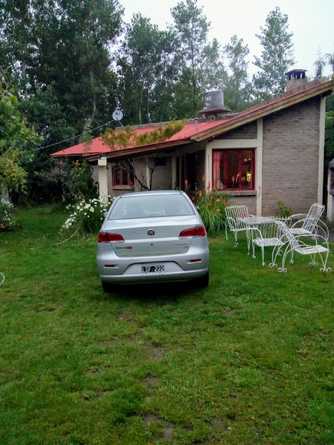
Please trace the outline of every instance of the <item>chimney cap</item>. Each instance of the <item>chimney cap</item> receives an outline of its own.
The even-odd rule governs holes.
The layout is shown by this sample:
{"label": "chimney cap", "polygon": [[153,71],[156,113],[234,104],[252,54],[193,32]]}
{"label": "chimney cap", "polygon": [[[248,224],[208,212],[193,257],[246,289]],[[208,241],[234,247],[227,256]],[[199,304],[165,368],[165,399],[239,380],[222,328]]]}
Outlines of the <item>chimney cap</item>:
{"label": "chimney cap", "polygon": [[220,118],[222,115],[231,111],[228,107],[225,107],[224,102],[224,93],[222,89],[215,89],[217,90],[212,90],[205,92],[204,97],[204,105],[203,109],[199,112],[200,116],[206,118],[211,119],[216,118]]}
{"label": "chimney cap", "polygon": [[296,68],[291,70],[290,70],[285,73],[285,74],[288,78],[289,79],[295,78],[299,79],[303,79],[306,78],[306,71],[308,70]]}

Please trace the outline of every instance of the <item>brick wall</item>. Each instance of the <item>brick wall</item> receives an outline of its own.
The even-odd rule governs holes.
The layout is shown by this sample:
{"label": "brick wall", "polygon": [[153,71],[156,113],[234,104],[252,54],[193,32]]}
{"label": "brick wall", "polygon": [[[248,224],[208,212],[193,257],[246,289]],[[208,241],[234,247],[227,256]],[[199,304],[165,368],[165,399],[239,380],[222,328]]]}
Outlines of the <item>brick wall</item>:
{"label": "brick wall", "polygon": [[277,201],[282,201],[295,212],[305,212],[313,202],[317,202],[318,170],[319,130],[320,106],[320,98],[314,98],[285,110],[270,115],[263,120],[263,215],[274,214],[277,210]]}
{"label": "brick wall", "polygon": [[230,195],[228,203],[228,205],[245,205],[248,207],[249,213],[255,215],[256,213],[256,196],[236,196]]}
{"label": "brick wall", "polygon": [[257,137],[257,124],[256,122],[252,122],[252,123],[244,125],[240,127],[223,134],[223,135],[218,138],[229,139],[256,139]]}

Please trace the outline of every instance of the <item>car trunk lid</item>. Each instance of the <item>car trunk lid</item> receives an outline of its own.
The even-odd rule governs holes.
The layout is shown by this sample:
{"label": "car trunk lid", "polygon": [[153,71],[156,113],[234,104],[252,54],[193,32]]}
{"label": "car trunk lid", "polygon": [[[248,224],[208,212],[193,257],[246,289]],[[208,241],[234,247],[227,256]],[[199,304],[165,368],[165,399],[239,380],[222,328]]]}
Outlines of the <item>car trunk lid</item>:
{"label": "car trunk lid", "polygon": [[179,216],[177,217],[170,217],[128,220],[110,220],[105,223],[103,227],[103,231],[108,231],[123,235],[124,241],[112,243],[116,255],[120,257],[148,257],[166,255],[182,254],[187,252],[191,243],[191,239],[179,237],[181,231],[199,223],[195,216]]}

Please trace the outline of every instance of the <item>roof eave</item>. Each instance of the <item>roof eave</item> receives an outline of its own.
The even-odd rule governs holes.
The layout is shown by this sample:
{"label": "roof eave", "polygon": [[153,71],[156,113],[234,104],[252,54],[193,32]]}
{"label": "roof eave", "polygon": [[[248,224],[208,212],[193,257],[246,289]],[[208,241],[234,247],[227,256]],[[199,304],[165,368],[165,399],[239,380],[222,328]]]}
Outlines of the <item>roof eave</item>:
{"label": "roof eave", "polygon": [[173,141],[157,144],[152,145],[148,146],[148,145],[137,147],[130,149],[116,150],[112,152],[101,153],[89,156],[89,160],[93,160],[97,159],[102,156],[112,159],[123,157],[130,155],[140,155],[152,152],[169,148],[172,148],[176,146],[183,145],[190,143],[190,139],[182,139],[184,140]]}
{"label": "roof eave", "polygon": [[62,158],[66,158],[70,157],[72,158],[76,157],[81,158],[85,156],[89,156],[93,155],[93,156],[98,154],[98,152],[94,153],[89,153],[85,155],[86,154],[78,153],[62,153],[56,152],[51,154],[50,153],[50,157],[57,158],[55,159]]}
{"label": "roof eave", "polygon": [[304,91],[302,95],[300,91],[296,95],[288,97],[270,108],[256,111],[248,116],[237,116],[225,125],[218,126],[208,130],[206,130],[191,137],[191,141],[199,142],[226,132],[251,122],[288,107],[299,103],[317,96],[332,93],[334,89],[334,81],[331,80],[318,86],[316,89],[311,89],[308,93]]}

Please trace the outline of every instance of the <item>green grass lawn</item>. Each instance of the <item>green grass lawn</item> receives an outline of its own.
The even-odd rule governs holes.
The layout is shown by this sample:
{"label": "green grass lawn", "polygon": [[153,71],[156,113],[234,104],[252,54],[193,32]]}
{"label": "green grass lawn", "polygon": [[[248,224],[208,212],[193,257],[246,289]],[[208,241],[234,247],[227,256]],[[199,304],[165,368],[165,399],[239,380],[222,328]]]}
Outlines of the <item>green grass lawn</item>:
{"label": "green grass lawn", "polygon": [[0,234],[0,270],[6,273],[6,283],[0,290],[0,445],[53,444],[120,444],[124,445],[193,444],[231,445],[250,444],[334,444],[334,273],[323,274],[298,257],[295,265],[288,267],[288,274],[282,274],[261,266],[259,261],[246,256],[244,242],[236,249],[222,238],[211,239],[211,283],[207,290],[198,290],[178,285],[161,289],[136,287],[108,295],[103,293],[95,269],[95,239],[73,240],[59,246],[58,230],[65,216],[61,211],[47,207],[20,211],[19,218],[22,228],[16,232]]}

